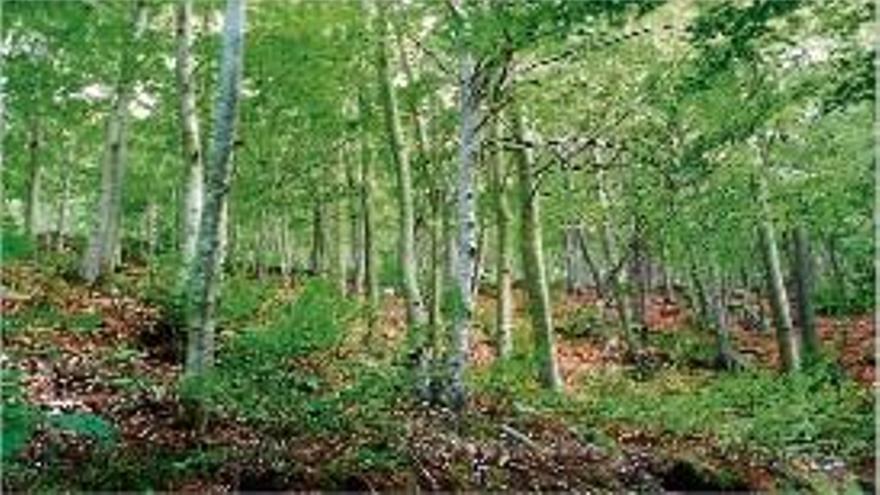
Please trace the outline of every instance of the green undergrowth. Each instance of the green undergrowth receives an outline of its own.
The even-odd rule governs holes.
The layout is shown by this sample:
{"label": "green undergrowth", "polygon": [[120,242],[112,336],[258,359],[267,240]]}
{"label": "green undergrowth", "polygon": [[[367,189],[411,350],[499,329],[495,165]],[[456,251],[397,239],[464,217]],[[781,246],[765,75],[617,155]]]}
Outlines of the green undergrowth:
{"label": "green undergrowth", "polygon": [[404,409],[409,390],[405,369],[391,365],[372,366],[362,355],[344,355],[342,345],[348,328],[358,309],[355,304],[340,297],[332,286],[322,281],[312,281],[305,285],[295,301],[282,309],[278,318],[264,326],[249,328],[230,339],[220,351],[216,367],[205,375],[182,382],[181,392],[185,400],[195,401],[216,417],[243,421],[269,437],[302,438],[336,438],[346,446],[335,460],[323,467],[331,478],[346,472],[392,468],[402,462],[401,450],[396,446],[402,435],[403,422],[397,417]]}
{"label": "green undergrowth", "polygon": [[784,456],[802,454],[814,456],[831,455],[853,461],[869,455],[874,444],[873,407],[870,394],[852,381],[841,377],[821,365],[814,369],[786,377],[765,370],[737,373],[684,372],[673,370],[662,371],[646,382],[637,382],[615,373],[597,374],[586,379],[575,398],[579,405],[581,419],[600,424],[621,424],[681,435],[697,434],[710,436],[722,447],[737,447],[761,450],[773,456]]}

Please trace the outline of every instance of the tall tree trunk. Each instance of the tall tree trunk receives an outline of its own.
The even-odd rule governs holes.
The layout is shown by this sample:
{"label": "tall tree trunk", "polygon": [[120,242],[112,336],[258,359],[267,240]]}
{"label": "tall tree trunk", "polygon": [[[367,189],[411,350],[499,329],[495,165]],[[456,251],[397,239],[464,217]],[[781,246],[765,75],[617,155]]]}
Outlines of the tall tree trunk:
{"label": "tall tree trunk", "polygon": [[65,239],[68,229],[70,203],[71,181],[72,170],[74,163],[70,149],[65,151],[65,157],[61,165],[62,169],[61,175],[62,187],[61,193],[58,204],[55,244],[55,251],[63,251],[65,244]]}
{"label": "tall tree trunk", "polygon": [[146,9],[143,0],[135,0],[134,33],[128,48],[121,54],[119,74],[114,95],[113,107],[108,118],[106,148],[102,169],[101,190],[93,231],[81,265],[80,274],[87,283],[94,283],[101,274],[112,272],[115,267],[116,255],[119,239],[119,228],[122,202],[124,170],[127,157],[129,106],[134,96],[134,56],[131,52],[145,30],[147,18]]}
{"label": "tall tree trunk", "polygon": [[727,303],[728,293],[726,283],[717,266],[712,265],[710,285],[711,293],[707,306],[711,307],[711,322],[716,342],[716,363],[719,368],[729,370],[737,368],[739,364],[731,343],[727,309]]}
{"label": "tall tree trunk", "polygon": [[639,332],[643,334],[647,327],[647,306],[648,288],[650,284],[650,279],[647,270],[646,248],[640,219],[636,219],[634,231],[631,243],[632,256],[629,265],[629,279],[631,288],[634,290],[635,294],[631,301],[632,305],[632,315]]}
{"label": "tall tree trunk", "polygon": [[[517,167],[521,208],[521,248],[526,288],[528,293],[528,304],[535,344],[535,356],[539,364],[539,375],[542,385],[551,389],[561,389],[562,383],[557,364],[548,284],[542,242],[538,191],[535,176],[533,152],[531,148],[522,148],[517,153]],[[516,142],[525,142],[528,135],[524,117],[516,111],[515,122]]]}
{"label": "tall tree trunk", "polygon": [[592,278],[598,297],[604,299],[606,291],[602,274],[596,261],[591,254],[587,242],[585,230],[584,226],[578,226],[575,232],[581,255],[585,262],[590,272],[590,277]]}
{"label": "tall tree trunk", "polygon": [[327,229],[324,211],[324,202],[320,192],[313,207],[312,224],[312,244],[310,260],[310,268],[313,275],[318,276],[323,276],[327,269]]}
{"label": "tall tree trunk", "polygon": [[347,195],[345,189],[345,161],[344,147],[340,147],[338,159],[333,168],[334,196],[332,203],[333,219],[332,251],[333,257],[332,274],[333,281],[341,295],[345,295],[347,291],[347,264],[345,246],[345,227],[346,221],[345,206],[345,199]]}
{"label": "tall tree trunk", "polygon": [[369,104],[363,91],[359,95],[359,113],[361,129],[360,147],[361,155],[361,171],[362,177],[360,191],[360,200],[363,229],[363,249],[364,281],[369,308],[368,327],[374,329],[379,302],[378,272],[376,250],[374,237],[375,227],[374,201],[373,152],[369,140],[368,128],[369,116]]}
{"label": "tall tree trunk", "polygon": [[359,297],[364,294],[364,265],[365,261],[363,244],[364,240],[364,227],[362,207],[363,207],[360,197],[363,180],[363,165],[361,159],[346,159],[346,175],[349,203],[348,213],[350,253],[349,257],[352,265],[352,293]]}
{"label": "tall tree trunk", "polygon": [[399,250],[403,279],[404,293],[407,306],[407,319],[410,327],[423,327],[427,321],[427,317],[418,284],[415,245],[415,217],[410,160],[400,121],[396,91],[393,85],[389,60],[388,29],[384,2],[379,1],[376,21],[377,51],[377,72],[386,130],[396,170],[398,194],[398,205],[400,212]]}
{"label": "tall tree trunk", "polygon": [[475,76],[475,61],[469,51],[461,47],[458,72],[460,125],[459,130],[459,154],[457,180],[457,214],[458,234],[457,249],[458,255],[456,271],[456,303],[453,317],[452,353],[450,365],[451,376],[450,393],[453,405],[460,408],[464,405],[465,399],[464,376],[469,360],[471,326],[474,309],[474,288],[476,284],[475,275],[477,266],[478,246],[476,163],[480,146],[478,134],[479,104]]}
{"label": "tall tree trunk", "polygon": [[[610,211],[610,205],[606,188],[604,171],[599,169],[596,174],[597,193],[602,214],[602,219],[600,224],[601,236],[600,236],[603,255],[607,268],[607,281],[610,285],[611,292],[618,315],[621,335],[628,344],[632,342],[631,336],[632,318],[628,294],[621,279],[621,270],[616,270],[614,257],[615,247],[614,238],[609,219]],[[622,252],[619,256],[625,256]]]}
{"label": "tall tree trunk", "polygon": [[818,356],[820,349],[819,339],[817,334],[814,309],[812,297],[813,281],[813,269],[808,234],[804,225],[799,223],[795,227],[793,235],[795,252],[794,273],[796,282],[798,319],[800,323],[804,357],[808,359],[814,359]]}
{"label": "tall tree trunk", "polygon": [[205,200],[198,237],[197,258],[190,275],[186,320],[188,331],[188,342],[186,360],[186,373],[199,374],[213,365],[216,320],[215,310],[226,240],[225,230],[228,214],[226,203],[230,187],[235,128],[243,71],[243,60],[245,24],[245,0],[227,0],[220,70],[212,139],[208,164]]}
{"label": "tall tree trunk", "polygon": [[838,299],[840,303],[837,309],[841,314],[848,308],[849,302],[849,285],[847,281],[846,273],[840,259],[838,251],[838,242],[836,237],[831,236],[826,239],[826,247],[834,281],[838,295]]}
{"label": "tall tree trunk", "polygon": [[194,42],[193,27],[193,0],[178,0],[176,8],[176,79],[179,96],[178,107],[182,140],[183,159],[187,177],[186,181],[185,202],[183,206],[183,234],[180,248],[182,253],[181,280],[184,283],[196,253],[196,246],[204,199],[204,176],[199,122],[197,112],[196,83],[194,76],[194,63],[192,51]]}
{"label": "tall tree trunk", "polygon": [[501,119],[496,116],[493,121],[490,129],[492,133],[490,140],[492,142],[490,162],[494,197],[497,252],[496,261],[496,281],[497,293],[496,320],[496,339],[498,355],[503,358],[509,357],[512,352],[513,310],[513,283],[512,254],[510,238],[510,231],[512,220],[512,215],[508,199],[507,174],[504,158],[500,145],[501,135]]}
{"label": "tall tree trunk", "polygon": [[794,371],[800,368],[800,360],[797,337],[793,330],[788,298],[782,272],[780,258],[771,217],[766,180],[759,171],[753,179],[753,186],[756,190],[760,216],[758,228],[763,259],[767,275],[768,292],[774,317],[774,321],[781,362],[785,371]]}
{"label": "tall tree trunk", "polygon": [[42,164],[40,158],[40,151],[42,140],[40,122],[38,118],[34,117],[32,121],[30,139],[28,144],[29,150],[29,161],[25,221],[26,233],[30,238],[35,240],[39,234],[42,209]]}
{"label": "tall tree trunk", "polygon": [[152,261],[156,253],[158,237],[158,215],[159,211],[157,203],[152,200],[148,202],[144,215],[144,236],[146,243],[147,259]]}
{"label": "tall tree trunk", "polygon": [[431,334],[429,338],[429,345],[436,357],[440,355],[440,337],[442,322],[442,306],[444,279],[443,236],[443,221],[444,215],[442,186],[436,183],[432,186],[431,197],[430,244],[431,254],[430,282],[431,288],[430,294],[429,323]]}

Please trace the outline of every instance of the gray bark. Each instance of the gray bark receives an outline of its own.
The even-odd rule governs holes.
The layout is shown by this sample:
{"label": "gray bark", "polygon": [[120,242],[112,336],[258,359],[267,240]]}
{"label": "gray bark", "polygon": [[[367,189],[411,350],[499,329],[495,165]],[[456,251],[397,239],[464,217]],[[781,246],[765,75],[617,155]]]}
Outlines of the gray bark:
{"label": "gray bark", "polygon": [[[542,385],[551,389],[561,389],[562,383],[556,359],[555,345],[548,284],[542,242],[539,203],[539,197],[535,178],[533,150],[525,147],[517,152],[517,165],[521,211],[521,245],[525,282],[528,293],[528,304],[535,344],[535,356],[539,364],[539,375]],[[520,142],[525,141],[528,134],[523,116],[519,113],[515,117],[516,140]]]}
{"label": "gray bark", "polygon": [[378,79],[387,135],[396,170],[398,192],[397,196],[400,213],[399,249],[403,280],[403,285],[407,306],[407,318],[410,326],[421,327],[427,323],[427,317],[418,284],[415,245],[415,216],[410,159],[400,122],[397,95],[393,85],[389,60],[388,31],[384,2],[379,1],[376,22]]}
{"label": "gray bark", "polygon": [[186,373],[199,374],[213,365],[216,320],[215,311],[226,241],[225,229],[228,215],[226,204],[230,187],[235,128],[243,74],[243,60],[245,24],[245,0],[227,0],[222,51],[212,138],[208,164],[205,200],[199,231],[197,247],[197,258],[190,275],[186,320],[188,331],[188,341],[186,361]]}
{"label": "gray bark", "polygon": [[722,369],[731,370],[739,367],[739,362],[731,343],[727,309],[727,286],[717,266],[712,266],[710,286],[711,295],[707,304],[711,310],[711,325],[716,339],[716,365]]}
{"label": "gray bark", "polygon": [[793,330],[788,297],[783,277],[781,263],[771,216],[766,181],[763,174],[759,172],[754,179],[754,185],[758,202],[760,218],[758,228],[763,260],[767,275],[768,290],[776,328],[776,334],[780,355],[780,360],[785,371],[794,371],[800,368],[800,360],[797,337]]}
{"label": "gray bark", "polygon": [[127,157],[129,106],[133,98],[134,68],[134,58],[131,50],[141,37],[145,29],[147,18],[146,9],[142,0],[136,0],[135,10],[134,33],[129,43],[130,47],[120,55],[120,72],[114,95],[113,106],[108,117],[105,155],[102,167],[101,192],[93,230],[81,265],[80,274],[87,283],[94,283],[101,274],[112,272],[115,267],[119,236],[119,228],[121,212],[124,173]]}
{"label": "gray bark", "polygon": [[512,352],[513,312],[513,279],[512,254],[510,238],[510,231],[512,220],[512,215],[508,199],[507,172],[503,155],[499,145],[501,134],[501,120],[496,116],[491,128],[492,135],[490,139],[493,144],[491,151],[492,155],[490,159],[495,205],[495,222],[497,239],[496,276],[497,301],[496,314],[496,335],[498,355],[503,358],[509,356]]}
{"label": "gray bark", "polygon": [[41,227],[42,207],[42,164],[40,160],[40,150],[42,143],[42,138],[39,118],[34,117],[32,122],[30,138],[28,143],[29,153],[29,161],[25,219],[25,226],[27,235],[32,239],[36,239]]}
{"label": "gray bark", "polygon": [[598,297],[604,299],[606,296],[606,290],[602,274],[596,261],[590,252],[586,237],[585,228],[582,226],[578,226],[575,232],[581,255],[585,262],[589,270]]}
{"label": "gray bark", "polygon": [[451,376],[450,393],[453,404],[458,407],[463,406],[465,400],[464,375],[469,361],[470,337],[474,305],[475,274],[477,266],[478,246],[476,163],[480,145],[477,131],[479,105],[475,77],[475,62],[472,55],[463,49],[459,55],[459,72],[458,76],[460,113],[458,170],[457,177],[457,215],[458,233],[457,240],[456,295],[457,303],[453,318],[452,353],[450,365]]}
{"label": "gray bark", "polygon": [[55,245],[56,251],[62,251],[64,248],[65,237],[68,231],[72,169],[74,165],[70,150],[66,150],[65,158],[61,165],[62,169],[61,176],[62,188],[58,204]]}
{"label": "gray bark", "polygon": [[816,327],[815,314],[813,303],[813,282],[814,272],[812,264],[812,257],[807,230],[803,224],[797,224],[794,230],[793,236],[795,245],[794,270],[798,316],[798,320],[800,324],[804,358],[814,359],[819,355],[820,345]]}
{"label": "gray bark", "polygon": [[363,91],[359,95],[359,116],[361,120],[361,131],[362,135],[360,141],[362,181],[360,191],[360,205],[363,227],[363,249],[364,281],[368,305],[369,305],[368,325],[371,330],[375,325],[379,301],[378,272],[376,250],[374,235],[375,231],[374,197],[373,158],[373,150],[370,145],[367,131],[369,112],[369,105]]}

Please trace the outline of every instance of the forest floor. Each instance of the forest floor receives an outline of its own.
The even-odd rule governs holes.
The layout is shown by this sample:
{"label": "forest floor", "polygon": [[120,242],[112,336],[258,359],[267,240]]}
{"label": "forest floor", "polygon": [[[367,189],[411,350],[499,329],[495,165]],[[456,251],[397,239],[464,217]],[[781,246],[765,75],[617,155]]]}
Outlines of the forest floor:
{"label": "forest floor", "polygon": [[[505,364],[494,363],[491,341],[492,297],[481,296],[476,324],[471,399],[462,415],[414,402],[393,356],[404,340],[401,301],[388,296],[369,346],[355,329],[341,343],[283,358],[293,371],[278,377],[237,377],[228,388],[217,378],[222,395],[205,418],[194,418],[181,385],[180,337],[153,296],[145,270],[128,269],[104,289],[91,290],[46,267],[20,261],[2,267],[4,395],[4,489],[148,490],[205,492],[315,488],[358,490],[407,489],[596,489],[606,491],[833,489],[873,489],[874,444],[873,429],[874,327],[871,315],[819,319],[822,338],[834,366],[799,377],[778,377],[774,336],[735,328],[735,345],[749,362],[749,370],[728,374],[712,370],[712,337],[694,330],[681,306],[652,296],[643,348],[633,358],[608,331],[592,294],[557,296],[558,356],[566,387],[564,395],[542,393],[529,377],[529,360],[516,358]],[[287,284],[239,280],[226,289],[236,294],[221,312],[221,352],[248,327],[272,326],[301,291]],[[288,322],[305,320],[301,312]]]}

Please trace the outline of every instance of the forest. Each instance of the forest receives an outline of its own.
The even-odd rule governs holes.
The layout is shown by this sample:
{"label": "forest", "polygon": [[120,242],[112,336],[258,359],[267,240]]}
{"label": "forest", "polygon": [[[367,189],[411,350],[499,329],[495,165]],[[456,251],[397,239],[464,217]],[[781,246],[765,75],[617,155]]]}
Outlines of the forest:
{"label": "forest", "polygon": [[2,343],[2,489],[27,492],[446,491],[727,492],[876,493],[875,156],[875,6],[872,0],[3,0],[0,4],[0,296]]}

